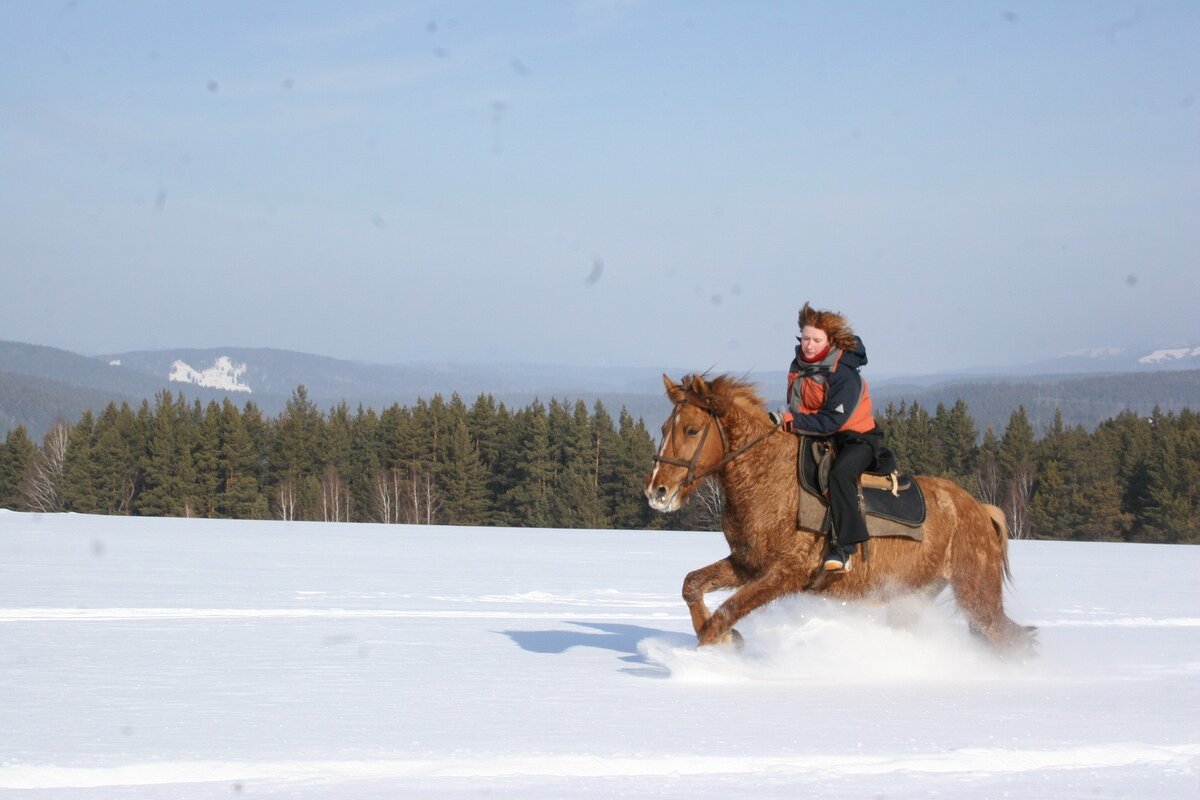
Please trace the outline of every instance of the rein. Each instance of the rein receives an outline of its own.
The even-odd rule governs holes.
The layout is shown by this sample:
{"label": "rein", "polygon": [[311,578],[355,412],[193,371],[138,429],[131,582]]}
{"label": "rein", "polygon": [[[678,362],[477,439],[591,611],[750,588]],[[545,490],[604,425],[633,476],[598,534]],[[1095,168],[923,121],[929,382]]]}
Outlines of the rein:
{"label": "rein", "polygon": [[[737,449],[730,451],[728,438],[715,410],[708,406],[701,404],[686,398],[675,405],[668,421],[668,427],[674,436],[674,421],[683,405],[690,403],[708,414],[709,419],[704,428],[690,461],[666,457],[656,454],[653,458],[654,462],[684,467],[688,470],[686,479],[680,484],[680,488],[685,487],[714,473],[772,435],[780,428],[781,422],[772,426],[771,430],[751,440]],[[695,468],[710,430],[715,425],[721,439],[724,455],[719,461],[697,473]]]}

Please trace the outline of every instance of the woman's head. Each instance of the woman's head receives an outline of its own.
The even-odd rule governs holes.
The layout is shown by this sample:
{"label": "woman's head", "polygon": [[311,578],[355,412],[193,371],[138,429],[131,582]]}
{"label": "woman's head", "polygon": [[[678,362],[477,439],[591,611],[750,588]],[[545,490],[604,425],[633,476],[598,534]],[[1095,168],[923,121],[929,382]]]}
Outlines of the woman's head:
{"label": "woman's head", "polygon": [[852,350],[856,345],[856,337],[845,317],[836,311],[813,309],[807,301],[799,312],[798,324],[801,330],[801,351],[806,359],[813,358],[819,355],[831,345],[843,350]]}

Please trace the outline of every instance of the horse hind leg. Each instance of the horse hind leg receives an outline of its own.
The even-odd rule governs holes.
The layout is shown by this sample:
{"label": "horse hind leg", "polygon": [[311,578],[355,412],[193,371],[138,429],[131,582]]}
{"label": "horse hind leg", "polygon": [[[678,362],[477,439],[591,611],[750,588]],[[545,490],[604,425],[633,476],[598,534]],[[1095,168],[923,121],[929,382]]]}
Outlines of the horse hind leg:
{"label": "horse hind leg", "polygon": [[947,584],[945,580],[937,580],[920,589],[911,592],[907,592],[890,597],[886,601],[886,617],[887,623],[890,627],[900,629],[912,629],[916,628],[924,613]]}
{"label": "horse hind leg", "polygon": [[1007,556],[1007,529],[1001,516],[999,521],[989,513],[988,534],[972,549],[956,548],[953,555],[950,581],[957,604],[966,616],[971,632],[985,641],[997,652],[1004,655],[1022,655],[1030,652],[1035,644],[1034,628],[1018,625],[1006,615],[1003,608],[1003,594],[1005,581],[1010,577]]}

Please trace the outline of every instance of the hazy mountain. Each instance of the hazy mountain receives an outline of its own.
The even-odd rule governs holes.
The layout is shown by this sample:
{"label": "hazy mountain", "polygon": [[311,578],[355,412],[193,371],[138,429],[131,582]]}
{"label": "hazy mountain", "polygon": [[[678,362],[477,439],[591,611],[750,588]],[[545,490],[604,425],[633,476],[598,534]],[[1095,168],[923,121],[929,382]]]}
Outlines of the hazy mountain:
{"label": "hazy mountain", "polygon": [[[207,372],[214,380],[226,370],[239,369],[237,382],[253,400],[262,395],[289,395],[302,383],[313,397],[345,399],[362,398],[393,398],[388,402],[440,393],[447,395],[456,392],[471,399],[481,393],[502,394],[536,394],[544,397],[577,391],[628,393],[661,392],[661,370],[650,369],[514,364],[429,364],[385,365],[352,361],[275,349],[252,349],[231,347],[128,352],[97,357],[104,362],[119,362],[121,368],[165,379],[176,376]],[[229,366],[218,364],[223,359]]]}
{"label": "hazy mountain", "polygon": [[[484,393],[511,407],[523,407],[535,399],[583,400],[590,406],[599,399],[614,417],[623,406],[654,429],[669,411],[660,382],[663,369],[512,364],[432,364],[380,365],[274,349],[237,348],[179,349],[128,352],[89,357],[54,348],[0,341],[0,424],[6,430],[23,423],[36,439],[59,417],[74,422],[87,408],[99,412],[107,402],[138,404],[165,389],[205,403],[227,397],[240,406],[251,400],[267,415],[278,415],[299,384],[305,386],[311,399],[324,409],[339,403],[381,409],[396,403],[409,406],[421,398],[458,393],[468,404]],[[879,411],[892,404],[918,402],[932,413],[939,402],[949,406],[962,396],[980,427],[1002,430],[1014,408],[1023,404],[1039,432],[1061,408],[1067,423],[1089,427],[1128,408],[1148,415],[1156,405],[1166,410],[1200,406],[1200,348],[1187,347],[1164,350],[1096,350],[996,372],[906,376],[868,374]],[[783,404],[787,377],[783,370],[745,376],[756,383],[771,408]],[[665,368],[673,379],[681,378],[688,370]]]}
{"label": "hazy mountain", "polygon": [[409,406],[421,398],[458,393],[468,404],[484,393],[511,407],[525,406],[534,400],[601,401],[613,417],[625,406],[634,416],[657,422],[667,411],[659,370],[538,365],[453,365],[449,364],[379,365],[274,349],[230,348],[140,351],[89,357],[54,348],[0,341],[0,422],[6,430],[23,423],[39,439],[58,416],[72,422],[87,408],[98,411],[109,402],[137,404],[165,389],[205,403],[227,397],[239,406],[251,400],[267,415],[279,414],[297,387],[304,384],[311,400],[326,409],[341,402],[381,409],[396,403]]}
{"label": "hazy mountain", "polygon": [[1193,345],[1165,347],[1149,344],[1133,347],[1104,347],[1068,352],[1052,358],[1039,360],[1028,364],[1014,367],[983,367],[965,373],[1009,376],[1018,375],[1058,375],[1135,372],[1170,371],[1200,369],[1200,347]]}

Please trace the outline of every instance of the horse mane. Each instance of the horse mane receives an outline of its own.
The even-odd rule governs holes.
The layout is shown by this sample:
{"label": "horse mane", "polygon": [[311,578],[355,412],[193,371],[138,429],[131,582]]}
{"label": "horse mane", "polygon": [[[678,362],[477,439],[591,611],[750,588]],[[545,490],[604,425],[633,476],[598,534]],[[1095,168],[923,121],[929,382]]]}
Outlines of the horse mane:
{"label": "horse mane", "polygon": [[704,375],[694,374],[684,379],[683,386],[689,397],[698,405],[709,408],[722,414],[735,408],[745,411],[756,411],[761,414],[766,414],[766,405],[755,386],[746,380],[723,374],[706,381]]}

